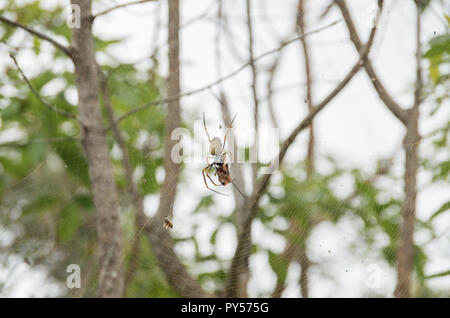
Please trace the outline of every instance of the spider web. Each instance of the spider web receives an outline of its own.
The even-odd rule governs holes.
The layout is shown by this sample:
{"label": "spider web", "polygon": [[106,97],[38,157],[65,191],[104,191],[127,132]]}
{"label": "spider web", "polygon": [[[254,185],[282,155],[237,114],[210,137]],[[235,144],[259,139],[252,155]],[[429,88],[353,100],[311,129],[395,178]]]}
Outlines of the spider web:
{"label": "spider web", "polygon": [[[302,231],[294,231],[287,234],[291,222],[308,220],[312,216],[324,216],[325,220],[315,227],[307,240],[306,249],[311,259],[311,281],[313,295],[318,295],[317,286],[336,291],[343,280],[366,281],[357,276],[367,274],[351,264],[358,263],[363,256],[366,260],[362,267],[378,263],[378,253],[384,245],[376,241],[374,250],[367,252],[367,245],[361,241],[360,231],[364,230],[364,226],[358,216],[343,215],[338,221],[330,211],[350,209],[342,202],[345,195],[340,196],[339,185],[334,187],[326,183],[307,183],[304,165],[297,163],[305,158],[306,140],[300,136],[282,168],[284,177],[277,171],[267,192],[261,199],[259,212],[252,226],[252,253],[250,257],[250,274],[248,288],[249,296],[271,296],[279,276],[285,276],[287,285],[284,296],[299,296],[301,268],[298,259],[287,262],[280,257],[290,242],[302,243]],[[177,198],[173,205],[172,220],[175,226],[170,232],[172,240],[168,241],[163,240],[159,243],[173,248],[191,276],[206,290],[212,292],[223,289],[227,281],[231,262],[238,236],[234,211],[236,203],[230,186],[225,189],[231,196],[222,196],[208,191],[202,182],[201,170],[206,163],[202,162],[185,162],[177,188]],[[56,159],[49,165],[52,159],[47,158],[21,179],[4,185],[7,195],[1,203],[3,225],[1,241],[7,243],[37,229],[32,228],[33,219],[40,225],[50,224],[37,230],[52,233],[52,220],[47,220],[51,209],[53,214],[63,213],[67,209],[46,208],[26,222],[22,222],[23,208],[30,199],[30,193],[38,193],[49,201],[61,198],[69,199],[74,196],[71,187],[59,187],[58,178],[65,175],[68,167],[59,161],[60,170],[51,171]],[[28,239],[18,250],[1,253],[2,266],[0,280],[3,285],[0,294],[7,295],[24,281],[17,278],[25,272],[33,272],[40,277],[29,279],[36,281],[34,295],[81,296],[78,290],[68,290],[64,283],[68,273],[62,274],[69,263],[57,263],[58,247],[55,243]],[[135,280],[131,285],[129,295],[161,297],[177,295],[167,282],[174,277],[165,277],[150,249],[146,234],[134,225],[133,217],[136,212],[127,193],[121,187],[120,206],[124,247],[124,274]],[[84,257],[70,259],[72,245],[74,254],[78,248],[70,241],[62,246],[71,262],[82,263],[82,295],[95,296],[95,284],[87,285],[84,279],[88,276],[93,282],[98,276],[95,248],[87,249]],[[143,193],[147,216],[153,216],[159,203],[159,193]],[[77,231],[78,235],[96,237],[94,211],[85,218],[93,218],[92,222],[83,221]],[[138,271],[131,271],[129,260],[133,257],[132,246],[139,235],[141,243]],[[186,122],[200,118],[201,111],[216,114],[204,101],[201,109],[185,111]],[[242,164],[245,184],[240,185],[241,189],[251,190],[252,174],[251,165]],[[74,156],[70,167],[74,173],[82,173],[85,165]],[[54,264],[60,268],[57,281],[46,270]],[[135,178],[138,184],[146,181],[135,165]],[[241,93],[244,80],[238,77],[233,83]],[[330,187],[336,197],[320,198]],[[222,121],[219,114],[209,121],[213,126]],[[374,167],[378,159],[374,157],[364,165]],[[387,271],[391,282],[396,278],[389,267]],[[393,165],[398,167],[402,157],[396,156]],[[196,102],[212,97],[200,94]],[[347,251],[356,248],[358,258]],[[328,164],[318,157],[319,166]],[[155,177],[159,185],[163,179]],[[196,144],[207,146],[204,141]],[[136,131],[146,129],[137,126]],[[300,193],[296,189],[309,190]],[[400,184],[398,179],[393,183]]]}

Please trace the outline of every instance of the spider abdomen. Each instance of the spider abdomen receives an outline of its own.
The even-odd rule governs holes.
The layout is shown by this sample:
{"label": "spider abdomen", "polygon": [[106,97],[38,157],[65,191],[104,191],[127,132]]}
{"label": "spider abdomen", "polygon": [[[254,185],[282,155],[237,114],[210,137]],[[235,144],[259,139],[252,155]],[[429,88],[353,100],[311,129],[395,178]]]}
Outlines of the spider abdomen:
{"label": "spider abdomen", "polygon": [[210,151],[211,155],[220,155],[223,149],[222,148],[222,141],[217,137],[215,137],[211,140],[210,145]]}
{"label": "spider abdomen", "polygon": [[218,169],[216,171],[218,178],[219,182],[224,186],[228,184],[232,181],[229,171],[228,166],[228,164],[220,164],[219,166],[218,164]]}

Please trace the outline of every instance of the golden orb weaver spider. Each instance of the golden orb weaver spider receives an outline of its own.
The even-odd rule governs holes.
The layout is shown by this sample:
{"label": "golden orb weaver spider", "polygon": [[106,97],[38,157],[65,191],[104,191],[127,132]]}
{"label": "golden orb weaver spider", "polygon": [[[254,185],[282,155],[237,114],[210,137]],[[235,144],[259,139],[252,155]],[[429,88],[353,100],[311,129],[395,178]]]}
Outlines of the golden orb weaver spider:
{"label": "golden orb weaver spider", "polygon": [[[204,181],[206,188],[210,190],[219,194],[226,195],[209,187],[206,178],[207,177],[211,182],[215,186],[225,186],[230,183],[233,185],[242,196],[246,197],[239,189],[235,184],[233,179],[231,177],[229,170],[229,164],[225,162],[227,153],[231,153],[228,151],[224,151],[225,146],[228,132],[232,127],[234,121],[237,115],[237,113],[233,118],[228,129],[225,134],[224,138],[223,143],[219,137],[215,137],[211,139],[207,130],[206,125],[205,115],[203,112],[203,123],[204,127],[210,146],[209,151],[212,156],[214,156],[214,161],[210,164],[203,168],[202,173]],[[217,176],[218,180],[220,184],[216,184],[208,173],[212,170],[210,169],[215,169],[214,175]]]}

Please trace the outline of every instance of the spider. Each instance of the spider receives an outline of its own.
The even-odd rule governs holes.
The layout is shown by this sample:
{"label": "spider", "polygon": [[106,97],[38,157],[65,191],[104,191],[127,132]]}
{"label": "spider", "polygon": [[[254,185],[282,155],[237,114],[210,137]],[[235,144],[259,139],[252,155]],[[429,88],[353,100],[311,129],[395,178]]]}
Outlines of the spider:
{"label": "spider", "polygon": [[[231,177],[229,170],[228,163],[225,164],[226,156],[230,151],[224,151],[228,130],[225,134],[223,144],[220,138],[216,137],[212,139],[210,137],[206,127],[205,115],[203,112],[203,120],[204,128],[210,144],[210,154],[214,157],[214,161],[210,164],[207,160],[208,164],[202,171],[203,178],[206,188],[210,190],[219,194],[226,195],[209,187],[206,178],[207,177],[211,182],[215,186],[225,186],[230,183],[234,186],[241,195],[245,197],[245,196],[234,183],[234,181]],[[215,169],[214,175],[218,177],[218,180],[220,184],[216,184],[210,176],[209,173],[211,169]],[[229,127],[227,127],[231,129],[234,121],[237,115],[237,113],[233,118]]]}
{"label": "spider", "polygon": [[168,229],[166,230],[173,228],[173,224],[171,220],[167,217],[166,217],[163,224],[164,228]]}

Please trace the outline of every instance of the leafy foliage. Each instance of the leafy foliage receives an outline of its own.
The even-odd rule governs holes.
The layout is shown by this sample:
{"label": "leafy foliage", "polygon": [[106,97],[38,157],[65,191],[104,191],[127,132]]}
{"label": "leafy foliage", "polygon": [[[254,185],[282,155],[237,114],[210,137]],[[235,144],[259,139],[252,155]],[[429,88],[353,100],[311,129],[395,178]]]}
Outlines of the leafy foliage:
{"label": "leafy foliage", "polygon": [[[34,266],[45,265],[56,280],[64,284],[66,278],[65,265],[73,263],[91,269],[82,292],[88,296],[94,296],[96,275],[94,268],[96,237],[93,201],[89,190],[90,184],[87,167],[80,141],[80,130],[76,121],[57,115],[42,104],[29,89],[16,69],[9,66],[0,73],[0,81],[16,87],[15,93],[0,96],[2,104],[0,111],[1,121],[0,136],[10,136],[11,141],[0,144],[0,209],[9,212],[0,214],[0,223],[8,228],[22,228],[8,248],[14,255],[20,255]],[[140,191],[142,195],[159,192],[159,186],[155,175],[163,160],[161,152],[165,128],[165,111],[156,106],[120,123],[133,168],[142,172],[138,181]],[[158,98],[162,82],[155,69],[141,71],[133,65],[119,64],[117,66],[103,65],[103,69],[108,79],[108,88],[112,92],[111,101],[117,117],[134,107],[150,102]],[[74,75],[68,69],[55,71],[51,65],[39,65],[39,72],[33,75],[27,74],[33,87],[50,103],[57,107],[76,114],[76,106],[72,104],[68,92],[74,89]],[[19,6],[15,1],[9,1],[0,13],[14,12],[17,20],[27,25],[44,25],[48,34],[70,43],[71,31],[64,23],[63,8],[58,6],[51,10],[41,8],[39,0]],[[139,259],[142,265],[136,274],[128,290],[129,296],[160,297],[176,296],[161,274],[155,270],[155,261],[145,240],[141,240],[142,254]],[[120,190],[121,202],[129,202],[120,156],[113,156],[114,169]],[[37,56],[50,53],[54,61],[66,60],[65,56],[52,48],[43,52],[41,40],[30,38],[31,49]],[[0,42],[7,44],[14,35],[22,31],[3,24]],[[43,96],[43,87],[55,80],[64,84],[54,96]],[[97,37],[95,43],[97,52],[105,51],[122,40],[103,40]],[[110,132],[108,141],[112,155],[117,147]],[[128,237],[134,236],[134,229],[129,229],[130,233],[124,233]],[[134,220],[133,214],[127,214],[126,219]],[[20,62],[21,51],[17,51],[17,58]],[[105,127],[111,124],[105,120]],[[148,277],[152,278],[149,286]]]}

